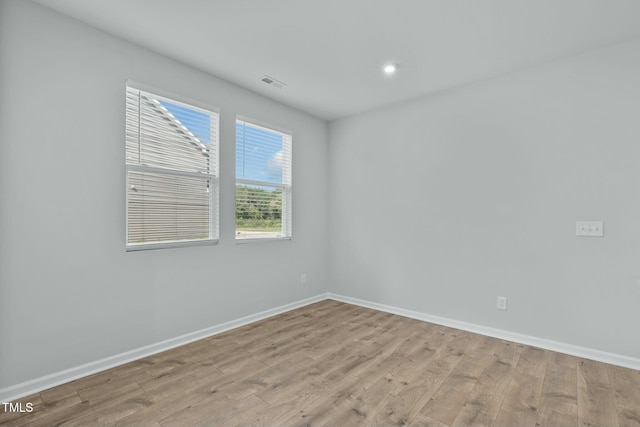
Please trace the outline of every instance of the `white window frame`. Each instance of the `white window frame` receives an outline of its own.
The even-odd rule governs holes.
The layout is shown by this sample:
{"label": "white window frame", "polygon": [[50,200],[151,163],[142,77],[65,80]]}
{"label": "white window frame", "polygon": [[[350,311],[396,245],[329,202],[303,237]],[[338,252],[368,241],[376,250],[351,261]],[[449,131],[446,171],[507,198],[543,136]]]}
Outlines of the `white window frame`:
{"label": "white window frame", "polygon": [[[293,234],[293,223],[292,219],[293,203],[293,138],[292,132],[245,116],[237,115],[235,123],[242,122],[254,127],[260,128],[273,133],[280,133],[283,137],[283,150],[287,150],[289,174],[288,175],[289,182],[280,184],[267,181],[260,181],[238,178],[236,173],[236,185],[240,184],[279,188],[282,190],[282,237],[245,238],[239,239],[235,238],[236,244],[277,241],[291,241]],[[237,214],[234,202],[234,229],[237,237],[236,218]],[[235,135],[234,156],[237,154],[237,135]],[[238,127],[234,125],[234,130]]]}
{"label": "white window frame", "polygon": [[[211,160],[209,174],[183,171],[140,164],[132,164],[128,162],[125,155],[125,219],[126,223],[125,230],[125,246],[127,252],[133,251],[185,247],[216,245],[219,240],[219,136],[220,116],[219,109],[184,97],[129,80],[126,84],[126,89],[132,89],[144,92],[174,104],[199,111],[210,115],[211,129],[212,134],[209,143],[209,151]],[[155,173],[167,175],[190,177],[200,179],[209,179],[210,183],[209,202],[209,238],[205,239],[163,241],[155,242],[129,243],[129,172],[138,172]],[[125,152],[128,126],[125,122]],[[138,128],[140,118],[138,113]]]}

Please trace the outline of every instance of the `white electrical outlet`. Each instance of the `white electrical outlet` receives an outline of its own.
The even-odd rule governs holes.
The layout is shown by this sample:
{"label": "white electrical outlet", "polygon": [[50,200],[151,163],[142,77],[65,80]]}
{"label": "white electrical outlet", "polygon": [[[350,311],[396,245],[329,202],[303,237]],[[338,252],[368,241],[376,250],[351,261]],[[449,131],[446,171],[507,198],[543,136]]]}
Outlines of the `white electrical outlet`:
{"label": "white electrical outlet", "polygon": [[507,310],[507,297],[502,296],[498,296],[497,298],[496,307],[498,309],[503,310]]}
{"label": "white electrical outlet", "polygon": [[301,274],[300,279],[300,284],[302,285],[306,285],[307,283],[307,275],[305,274]]}

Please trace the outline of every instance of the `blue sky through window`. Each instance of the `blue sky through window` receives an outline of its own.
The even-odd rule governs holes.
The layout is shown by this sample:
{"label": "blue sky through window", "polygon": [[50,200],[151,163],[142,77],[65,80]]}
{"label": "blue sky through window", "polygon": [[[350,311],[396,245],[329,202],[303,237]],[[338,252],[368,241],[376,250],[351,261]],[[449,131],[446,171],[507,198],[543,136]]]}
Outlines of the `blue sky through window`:
{"label": "blue sky through window", "polygon": [[240,121],[236,121],[236,177],[239,178],[258,181],[264,181],[282,184],[283,140],[283,136],[279,133],[275,132],[271,132],[263,128],[255,127]]}
{"label": "blue sky through window", "polygon": [[209,146],[211,132],[209,115],[200,111],[185,107],[162,100],[159,101],[170,113],[192,132],[193,132],[202,143]]}

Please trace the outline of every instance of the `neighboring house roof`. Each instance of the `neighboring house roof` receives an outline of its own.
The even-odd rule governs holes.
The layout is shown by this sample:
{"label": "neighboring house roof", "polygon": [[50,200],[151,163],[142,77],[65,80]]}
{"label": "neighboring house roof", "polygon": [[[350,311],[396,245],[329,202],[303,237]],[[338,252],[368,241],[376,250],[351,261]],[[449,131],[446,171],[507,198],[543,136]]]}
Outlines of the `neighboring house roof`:
{"label": "neighboring house roof", "polygon": [[[202,140],[184,123],[169,110],[174,106],[173,102],[135,88],[127,87],[126,159],[128,164],[156,167],[187,172],[199,172],[207,174],[211,173],[212,162],[208,142]],[[199,113],[203,117],[198,117],[198,111],[194,107],[193,115],[197,120],[185,119],[188,123],[192,123],[196,130],[208,124],[212,116],[204,112]],[[189,117],[190,111],[189,107],[185,105],[177,114],[182,110]]]}
{"label": "neighboring house roof", "polygon": [[191,145],[203,156],[208,157],[208,153],[207,146],[191,131],[178,119],[170,112],[167,109],[159,100],[143,96],[142,98],[152,110],[158,114],[158,116],[164,119],[161,123],[164,123],[169,130],[174,132],[182,137],[185,142]]}

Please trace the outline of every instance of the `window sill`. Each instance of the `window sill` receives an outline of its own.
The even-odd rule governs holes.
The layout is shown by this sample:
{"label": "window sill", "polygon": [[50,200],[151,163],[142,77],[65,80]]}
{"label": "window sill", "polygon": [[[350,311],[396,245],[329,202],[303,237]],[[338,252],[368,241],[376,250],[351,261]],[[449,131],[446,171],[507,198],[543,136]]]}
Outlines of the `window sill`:
{"label": "window sill", "polygon": [[236,239],[236,244],[256,243],[261,242],[287,241],[291,241],[291,237],[280,237],[276,238],[256,238]]}
{"label": "window sill", "polygon": [[126,244],[126,252],[149,250],[161,249],[174,248],[184,247],[203,246],[209,246],[218,244],[218,239],[207,239],[205,240],[172,241],[152,243]]}

